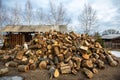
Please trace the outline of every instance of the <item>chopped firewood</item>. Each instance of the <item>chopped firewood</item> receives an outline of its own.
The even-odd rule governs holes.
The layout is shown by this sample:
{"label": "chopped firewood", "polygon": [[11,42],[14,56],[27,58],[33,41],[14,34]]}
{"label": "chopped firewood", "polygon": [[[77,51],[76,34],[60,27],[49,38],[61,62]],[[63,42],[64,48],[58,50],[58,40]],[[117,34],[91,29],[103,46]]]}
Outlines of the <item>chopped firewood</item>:
{"label": "chopped firewood", "polygon": [[9,67],[7,66],[12,67],[17,67],[18,65],[18,63],[13,61],[11,61],[6,63],[5,62],[5,66],[6,66]]}
{"label": "chopped firewood", "polygon": [[89,59],[89,55],[85,53],[81,55],[83,56],[82,57],[85,59]]}
{"label": "chopped firewood", "polygon": [[60,66],[61,66],[60,69],[62,74],[69,73],[71,73],[71,67],[67,64],[61,63]]}
{"label": "chopped firewood", "polygon": [[7,68],[3,68],[1,69],[0,70],[0,76],[5,74],[9,72],[9,69]]}
{"label": "chopped firewood", "polygon": [[94,68],[92,70],[94,74],[98,74],[98,69]]}
{"label": "chopped firewood", "polygon": [[26,72],[29,71],[29,66],[27,65],[19,65],[18,67],[18,71],[22,72]]}
{"label": "chopped firewood", "polygon": [[30,65],[30,70],[35,70],[37,67],[38,66],[34,63]]}
{"label": "chopped firewood", "polygon": [[72,68],[71,72],[76,75],[77,74],[77,70],[73,69]]}
{"label": "chopped firewood", "polygon": [[87,51],[88,49],[88,47],[84,46],[80,46],[80,49]]}
{"label": "chopped firewood", "polygon": [[113,67],[118,65],[118,62],[113,59],[111,55],[107,55],[108,63],[109,61],[110,66],[114,66]]}
{"label": "chopped firewood", "polygon": [[87,77],[91,79],[93,76],[92,70],[91,72],[89,69],[85,68],[83,68],[84,72],[85,73]]}
{"label": "chopped firewood", "polygon": [[104,48],[99,44],[101,43],[96,42],[93,38],[86,34],[77,34],[74,32],[67,33],[63,33],[56,31],[51,31],[53,30],[44,33],[36,34],[30,42],[26,42],[28,43],[28,48],[24,49],[24,45],[16,45],[13,49],[7,50],[0,50],[0,59],[2,63],[6,65],[4,66],[14,67],[18,67],[18,71],[25,72],[29,70],[34,70],[38,68],[42,69],[46,69],[50,71],[50,79],[52,79],[54,77],[59,77],[60,74],[68,74],[70,73],[77,74],[77,72],[83,70],[89,79],[93,77],[93,73],[96,74],[97,74],[99,69],[101,69],[105,68],[105,65],[116,66],[118,65],[118,62],[116,58],[115,60],[115,56],[112,55],[110,51]]}
{"label": "chopped firewood", "polygon": [[82,63],[82,67],[91,68],[93,68],[93,64],[91,59],[87,60],[83,60]]}
{"label": "chopped firewood", "polygon": [[42,69],[46,69],[47,68],[47,64],[46,61],[41,61],[39,65],[39,68]]}
{"label": "chopped firewood", "polygon": [[58,69],[55,69],[54,74],[55,79],[56,78],[59,77],[59,73],[60,74]]}

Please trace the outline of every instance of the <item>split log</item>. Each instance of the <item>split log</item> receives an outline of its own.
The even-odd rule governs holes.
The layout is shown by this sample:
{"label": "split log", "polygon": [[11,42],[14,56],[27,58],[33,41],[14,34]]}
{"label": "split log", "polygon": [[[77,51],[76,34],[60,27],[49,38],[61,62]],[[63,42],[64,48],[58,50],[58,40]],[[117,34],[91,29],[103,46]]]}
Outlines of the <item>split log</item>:
{"label": "split log", "polygon": [[67,64],[61,63],[60,65],[60,69],[62,74],[71,73],[71,67]]}
{"label": "split log", "polygon": [[84,46],[80,46],[79,48],[86,51],[88,50],[88,47]]}
{"label": "split log", "polygon": [[92,70],[94,74],[98,74],[98,69],[94,68]]}
{"label": "split log", "polygon": [[31,45],[30,44],[29,49],[41,49],[42,47],[42,45],[38,44],[34,44],[36,45]]}
{"label": "split log", "polygon": [[18,67],[18,71],[22,72],[26,72],[29,71],[29,66],[27,65],[19,65]]}
{"label": "split log", "polygon": [[34,63],[30,65],[30,70],[35,70],[37,68],[37,64]]}
{"label": "split log", "polygon": [[81,55],[83,56],[82,57],[85,59],[89,59],[90,55],[86,53],[85,53]]}
{"label": "split log", "polygon": [[63,61],[68,62],[69,62],[70,59],[71,61],[72,57],[73,56],[70,56]]}
{"label": "split log", "polygon": [[82,63],[82,67],[91,68],[93,68],[93,64],[91,59],[87,60],[83,60]]}
{"label": "split log", "polygon": [[72,40],[71,42],[66,36],[65,40],[69,43],[72,44]]}
{"label": "split log", "polygon": [[12,67],[17,67],[18,65],[18,63],[13,61],[11,61],[6,63],[5,62],[5,66],[6,66],[9,67],[7,66]]}
{"label": "split log", "polygon": [[59,47],[57,46],[55,46],[54,49],[56,55],[59,55],[60,54]]}
{"label": "split log", "polygon": [[47,45],[47,49],[50,50],[52,49],[52,46],[51,45]]}
{"label": "split log", "polygon": [[65,55],[68,53],[69,49],[67,49],[62,53]]}
{"label": "split log", "polygon": [[81,61],[82,59],[78,57],[73,57],[72,59],[76,61],[76,66],[77,64],[76,69],[79,70],[81,65]]}
{"label": "split log", "polygon": [[93,78],[93,74],[92,71],[88,70],[90,69],[84,68],[83,67],[84,72],[88,78],[91,78],[89,79]]}
{"label": "split log", "polygon": [[25,52],[26,51],[19,51],[16,56],[16,60],[17,59],[21,60],[22,59]]}
{"label": "split log", "polygon": [[0,76],[1,76],[9,72],[9,69],[7,68],[2,68],[4,69],[0,69]]}
{"label": "split log", "polygon": [[63,54],[59,54],[58,57],[59,61],[61,61],[61,63],[64,59],[64,58]]}
{"label": "split log", "polygon": [[71,71],[72,73],[76,75],[77,74],[77,70],[75,70],[74,67]]}
{"label": "split log", "polygon": [[113,59],[111,55],[107,55],[108,63],[109,61],[110,66],[113,66],[114,67],[118,65],[118,62]]}
{"label": "split log", "polygon": [[55,69],[54,74],[55,79],[56,78],[59,77],[59,73],[60,74],[58,69]]}
{"label": "split log", "polygon": [[94,57],[97,59],[100,57],[97,53],[93,53]]}
{"label": "split log", "polygon": [[73,61],[71,60],[69,60],[68,64],[69,64],[72,69],[74,65],[73,66]]}
{"label": "split log", "polygon": [[100,69],[104,69],[105,67],[104,62],[102,60],[98,60],[98,66]]}
{"label": "split log", "polygon": [[39,65],[39,68],[42,69],[46,69],[47,67],[47,62],[45,61],[41,61]]}

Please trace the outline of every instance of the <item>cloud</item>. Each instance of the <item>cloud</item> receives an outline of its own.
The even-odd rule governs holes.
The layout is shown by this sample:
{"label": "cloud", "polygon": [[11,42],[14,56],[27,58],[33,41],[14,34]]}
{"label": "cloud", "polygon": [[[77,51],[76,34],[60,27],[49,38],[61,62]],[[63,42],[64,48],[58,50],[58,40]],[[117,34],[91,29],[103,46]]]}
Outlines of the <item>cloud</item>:
{"label": "cloud", "polygon": [[[94,9],[97,11],[97,14],[100,25],[100,29],[103,30],[107,29],[108,28],[116,28],[117,23],[116,19],[117,20],[120,18],[116,18],[114,17],[120,16],[118,12],[118,8],[120,8],[120,0],[50,0],[55,3],[56,3],[56,4],[60,2],[64,4],[64,6],[66,9],[67,14],[72,18],[72,21],[70,26],[75,26],[77,30],[79,28],[79,24],[78,20],[77,20],[80,13],[82,12],[84,4],[87,3],[89,3],[93,8]],[[49,0],[30,0],[32,4],[34,9],[41,7],[42,7],[44,11],[48,11],[49,7]],[[4,5],[8,6],[9,7],[14,7],[14,5],[17,1],[21,7],[25,7],[24,6],[27,0],[3,0]]]}

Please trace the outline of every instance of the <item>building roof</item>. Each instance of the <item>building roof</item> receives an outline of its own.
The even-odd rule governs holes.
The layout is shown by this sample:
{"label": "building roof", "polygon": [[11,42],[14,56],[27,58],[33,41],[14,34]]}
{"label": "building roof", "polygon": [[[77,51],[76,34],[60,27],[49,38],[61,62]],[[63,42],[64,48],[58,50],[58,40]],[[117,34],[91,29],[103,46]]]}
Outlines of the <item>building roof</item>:
{"label": "building roof", "polygon": [[7,26],[2,29],[1,28],[1,32],[45,32],[53,29],[56,30],[61,31],[62,29],[62,32],[65,32],[67,29],[65,25],[61,25],[57,26],[54,28],[53,27],[55,26],[51,25],[29,25],[31,26],[25,25],[13,25],[15,26],[11,25],[9,25]]}
{"label": "building roof", "polygon": [[108,34],[110,35],[106,35],[102,36],[102,39],[112,39],[119,38],[120,36],[120,34]]}

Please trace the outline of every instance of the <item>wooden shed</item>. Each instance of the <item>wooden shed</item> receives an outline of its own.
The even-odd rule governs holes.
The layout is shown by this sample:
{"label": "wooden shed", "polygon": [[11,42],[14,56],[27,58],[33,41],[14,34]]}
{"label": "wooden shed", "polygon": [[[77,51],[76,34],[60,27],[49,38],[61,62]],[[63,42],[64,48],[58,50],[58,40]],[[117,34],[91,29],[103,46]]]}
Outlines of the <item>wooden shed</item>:
{"label": "wooden shed", "polygon": [[105,48],[114,49],[120,49],[120,34],[108,34],[110,35],[106,35],[102,36],[102,40],[103,38]]}
{"label": "wooden shed", "polygon": [[60,26],[56,25],[58,26],[50,25],[29,25],[31,26],[25,25],[13,25],[15,26],[11,25],[9,25],[5,27],[0,31],[5,33],[4,38],[4,47],[7,48],[5,47],[12,48],[13,48],[17,45],[23,45],[25,41],[26,42],[30,42],[28,41],[32,40],[32,35],[36,34],[34,33],[45,32],[51,30],[56,30],[62,32],[66,32],[67,31],[67,27],[64,25],[58,25]]}

